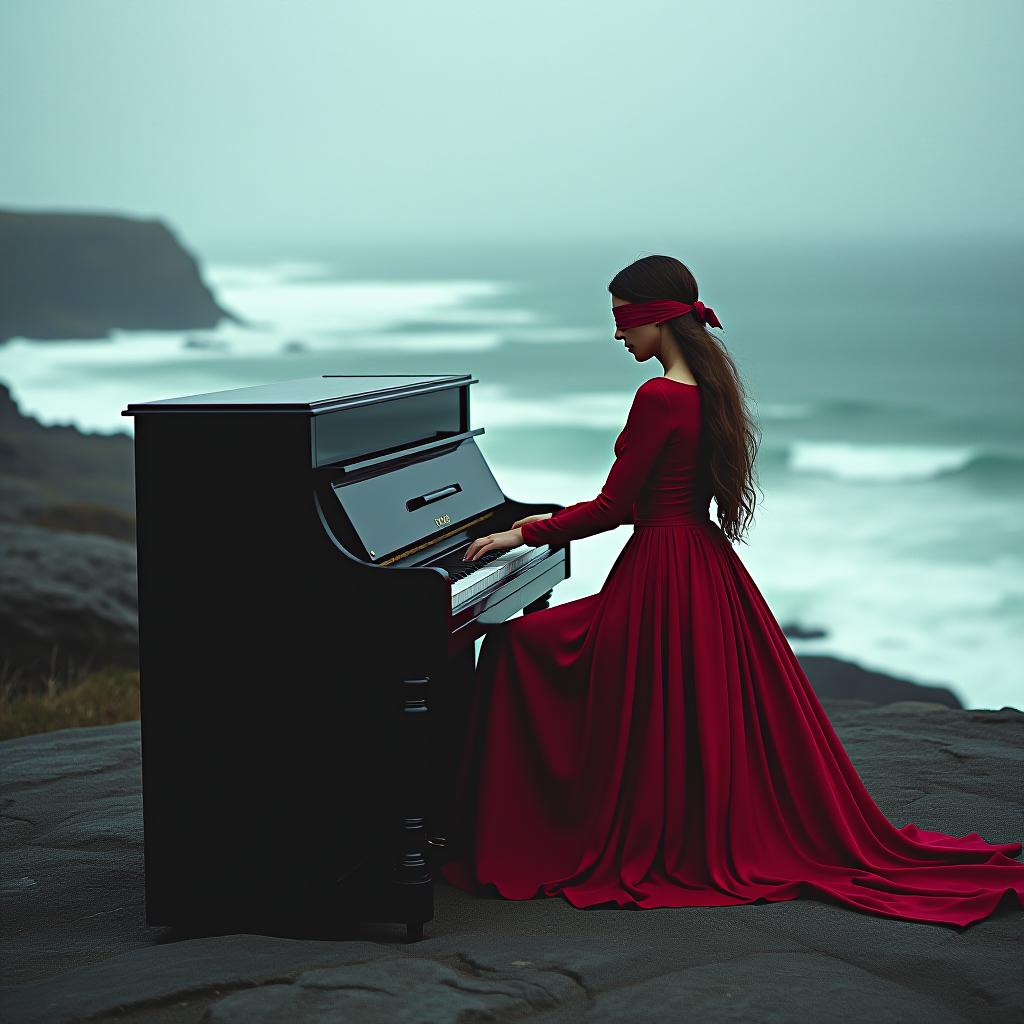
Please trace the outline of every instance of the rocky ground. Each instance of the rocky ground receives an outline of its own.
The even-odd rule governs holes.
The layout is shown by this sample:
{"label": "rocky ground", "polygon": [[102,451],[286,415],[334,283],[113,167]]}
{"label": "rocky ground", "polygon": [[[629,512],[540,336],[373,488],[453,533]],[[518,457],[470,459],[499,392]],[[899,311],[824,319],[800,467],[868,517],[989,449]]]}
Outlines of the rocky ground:
{"label": "rocky ground", "polygon": [[[889,919],[810,899],[735,907],[658,910],[575,909],[561,898],[518,901],[476,898],[438,882],[435,914],[420,943],[406,944],[402,925],[350,925],[324,937],[237,935],[189,939],[145,924],[139,722],[34,735],[1,743],[3,860],[0,1016],[9,1024],[92,1020],[130,1022],[452,1021],[529,1019],[540,1022],[659,1021],[688,1018],[719,1021],[1006,1021],[1024,1020],[1024,917],[1011,894],[990,918],[964,929]],[[828,712],[867,786],[891,820],[962,835],[975,830],[991,842],[1019,841],[1024,834],[1024,713],[1015,710],[965,711],[913,700],[874,706],[857,701],[825,701]]]}

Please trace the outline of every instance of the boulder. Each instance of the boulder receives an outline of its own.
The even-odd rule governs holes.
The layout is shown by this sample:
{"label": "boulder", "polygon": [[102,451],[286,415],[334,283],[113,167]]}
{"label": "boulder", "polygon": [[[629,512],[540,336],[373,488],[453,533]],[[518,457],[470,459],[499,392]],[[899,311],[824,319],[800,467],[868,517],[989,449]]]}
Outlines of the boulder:
{"label": "boulder", "polygon": [[118,666],[132,668],[138,666],[138,641],[136,551],[132,543],[92,534],[61,532],[20,523],[0,522],[0,640],[8,679],[35,682],[50,675],[61,680],[91,669]]}

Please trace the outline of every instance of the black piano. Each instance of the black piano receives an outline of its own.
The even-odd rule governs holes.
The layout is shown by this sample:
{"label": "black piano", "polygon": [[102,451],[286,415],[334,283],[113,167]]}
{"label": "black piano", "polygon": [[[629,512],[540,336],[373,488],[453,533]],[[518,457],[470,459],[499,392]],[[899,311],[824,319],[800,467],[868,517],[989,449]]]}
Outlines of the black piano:
{"label": "black piano", "polygon": [[135,437],[146,922],[204,934],[336,929],[344,922],[403,922],[412,941],[433,916],[433,878],[446,853],[445,800],[472,684],[475,641],[491,624],[547,606],[554,586],[570,575],[569,546],[522,547],[467,563],[461,557],[474,537],[508,528],[519,518],[564,507],[515,502],[503,494],[476,442],[484,427],[470,428],[470,375],[322,376],[129,405],[121,414],[135,417]]}

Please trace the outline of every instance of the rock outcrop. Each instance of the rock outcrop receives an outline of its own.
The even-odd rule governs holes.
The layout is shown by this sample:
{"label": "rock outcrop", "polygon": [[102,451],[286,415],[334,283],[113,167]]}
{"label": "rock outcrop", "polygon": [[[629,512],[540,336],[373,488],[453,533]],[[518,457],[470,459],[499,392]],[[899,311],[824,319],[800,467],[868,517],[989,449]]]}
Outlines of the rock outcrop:
{"label": "rock outcrop", "polygon": [[884,673],[866,669],[858,665],[832,656],[803,654],[799,658],[801,666],[807,675],[819,699],[860,700],[877,704],[901,701],[924,701],[938,703],[950,708],[962,708],[962,703],[948,686],[921,684]]}
{"label": "rock outcrop", "polygon": [[72,426],[44,426],[19,411],[6,386],[0,383],[0,651],[5,679],[17,689],[32,688],[51,675],[60,680],[91,668],[134,667],[138,661],[137,592],[134,532],[133,443],[127,434],[87,434]]}
{"label": "rock outcrop", "polygon": [[107,537],[56,531],[35,526],[0,522],[0,639],[6,671],[14,681],[25,680],[22,690],[50,675],[62,679],[113,666],[133,668],[138,666],[138,617],[135,545]]}
{"label": "rock outcrop", "polygon": [[224,318],[240,322],[239,318],[221,307],[201,277],[197,262],[162,221],[100,214],[0,211],[0,343],[16,336],[42,340],[103,338],[116,328],[124,330],[179,330],[214,327]]}
{"label": "rock outcrop", "polygon": [[80,504],[110,508],[123,515],[134,516],[135,508],[133,475],[134,441],[128,433],[105,434],[84,432],[71,425],[44,425],[20,411],[7,385],[0,381],[0,521],[32,521],[35,515],[54,508]]}

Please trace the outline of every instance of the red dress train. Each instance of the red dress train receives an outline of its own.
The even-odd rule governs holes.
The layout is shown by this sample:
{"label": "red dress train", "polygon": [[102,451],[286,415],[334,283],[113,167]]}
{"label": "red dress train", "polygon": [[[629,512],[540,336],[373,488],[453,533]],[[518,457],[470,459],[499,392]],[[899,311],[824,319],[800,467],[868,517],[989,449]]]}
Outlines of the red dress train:
{"label": "red dress train", "polygon": [[810,896],[905,920],[964,926],[989,916],[1009,891],[1024,905],[1024,865],[1010,857],[1021,852],[1022,842],[988,843],[976,831],[960,837],[889,822],[865,788],[769,607],[725,535],[709,515],[710,493],[697,471],[702,396],[700,387],[658,376],[640,385],[615,448],[616,458],[600,495],[521,528],[526,544],[562,543],[633,521],[634,529],[598,593],[506,621],[487,631],[476,668],[468,726],[449,805],[455,856],[440,868],[447,882],[471,892],[495,891],[508,899],[561,895],[578,909],[606,903],[641,908],[732,905]]}

